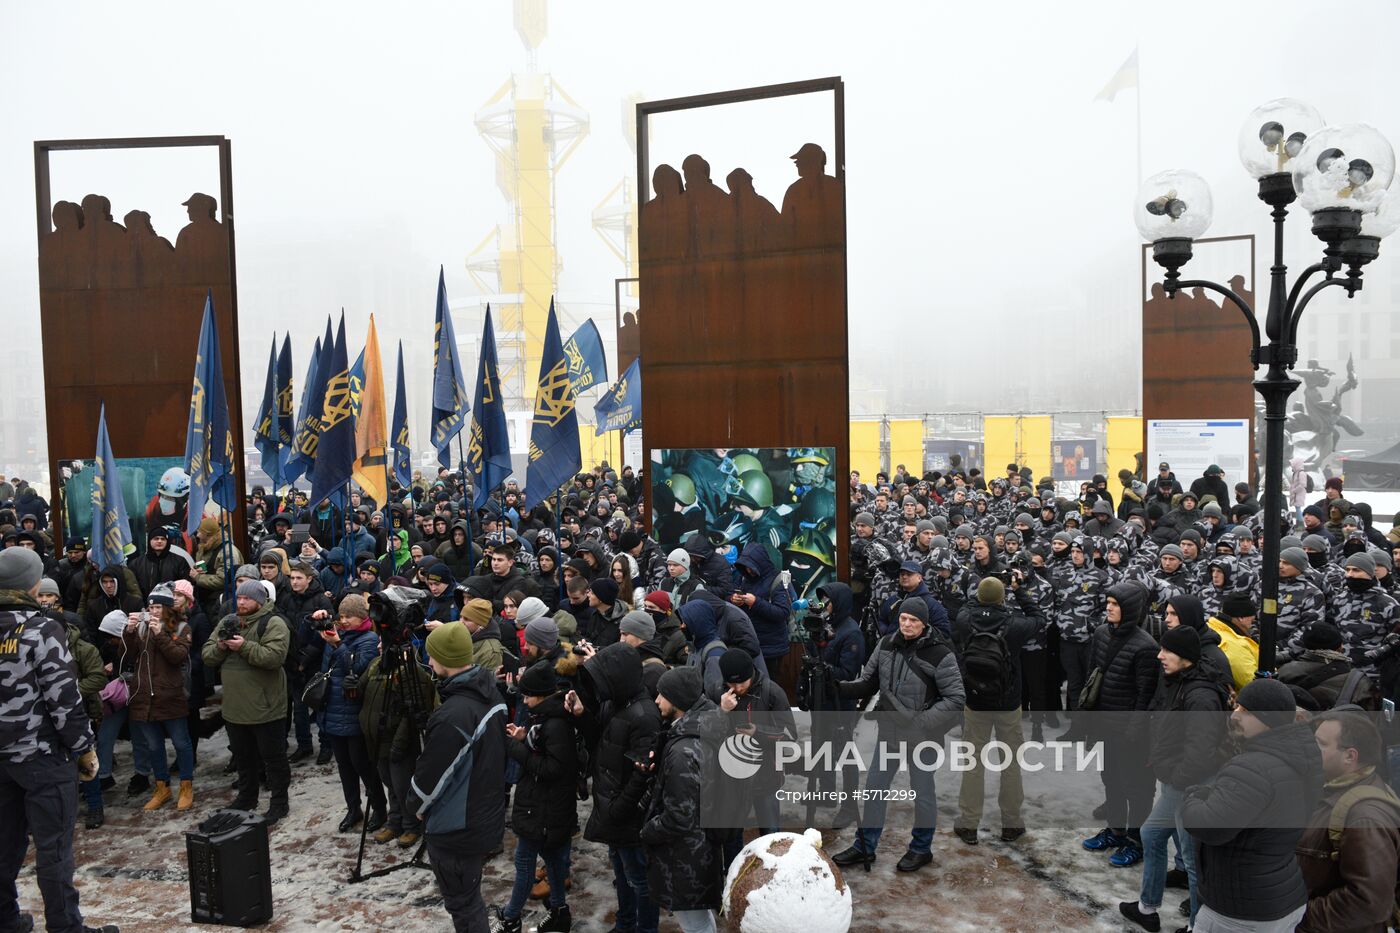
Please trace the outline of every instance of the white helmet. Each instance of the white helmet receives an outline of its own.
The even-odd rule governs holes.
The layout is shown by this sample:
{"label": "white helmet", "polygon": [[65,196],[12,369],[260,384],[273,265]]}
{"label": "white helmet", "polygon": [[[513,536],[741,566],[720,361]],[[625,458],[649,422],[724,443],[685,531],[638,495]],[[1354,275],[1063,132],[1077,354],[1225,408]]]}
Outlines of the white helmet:
{"label": "white helmet", "polygon": [[157,491],[160,496],[175,499],[189,495],[190,482],[188,474],[181,467],[172,467],[164,472],[159,482]]}

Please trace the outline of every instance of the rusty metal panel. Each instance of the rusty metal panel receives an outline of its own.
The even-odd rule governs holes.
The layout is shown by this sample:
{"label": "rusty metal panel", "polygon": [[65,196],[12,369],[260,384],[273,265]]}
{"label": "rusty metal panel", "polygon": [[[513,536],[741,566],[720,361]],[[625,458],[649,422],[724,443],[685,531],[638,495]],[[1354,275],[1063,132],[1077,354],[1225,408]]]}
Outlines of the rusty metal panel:
{"label": "rusty metal panel", "polygon": [[[242,483],[244,446],[238,340],[230,142],[222,136],[37,141],[35,159],[41,326],[51,476],[58,487],[58,460],[93,457],[100,402],[105,404],[113,449],[119,458],[182,456],[198,338],[206,293],[212,294],[220,336],[225,389],[238,457],[235,463]],[[154,231],[145,212],[137,210],[114,219],[107,197],[90,193],[79,203],[51,200],[48,159],[51,151],[181,147],[217,147],[220,164],[220,190],[215,194],[193,192],[186,205],[191,221],[179,231]],[[238,508],[232,516],[237,540],[244,543],[244,512]]]}

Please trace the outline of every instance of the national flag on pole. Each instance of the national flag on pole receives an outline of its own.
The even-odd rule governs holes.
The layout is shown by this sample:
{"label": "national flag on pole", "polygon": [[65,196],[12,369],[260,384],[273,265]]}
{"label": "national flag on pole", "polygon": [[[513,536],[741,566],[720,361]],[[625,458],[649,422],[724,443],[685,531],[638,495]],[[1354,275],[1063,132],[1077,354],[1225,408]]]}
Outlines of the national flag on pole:
{"label": "national flag on pole", "polygon": [[575,396],[570,383],[567,360],[564,356],[554,304],[551,300],[538,380],[528,457],[525,497],[527,508],[545,500],[581,469],[581,458]]}
{"label": "national flag on pole", "polygon": [[285,471],[285,466],[292,453],[296,424],[296,409],[292,382],[293,378],[290,339],[289,333],[284,336],[282,348],[278,358],[276,379],[277,395],[276,407],[277,413],[277,432],[280,456],[278,477],[280,482]]}
{"label": "national flag on pole", "polygon": [[467,468],[472,478],[474,508],[481,508],[491,492],[510,475],[512,468],[508,430],[499,380],[498,362],[491,311],[488,304],[485,315],[476,382],[475,398],[466,452]]}
{"label": "national flag on pole", "polygon": [[434,344],[434,369],[432,415],[432,444],[438,452],[438,461],[443,468],[451,465],[450,442],[465,427],[468,404],[465,389],[466,385],[461,365],[445,289],[445,280],[441,267],[437,293]]}
{"label": "national flag on pole", "polygon": [[93,522],[92,541],[92,558],[94,566],[103,569],[111,566],[124,564],[126,551],[132,546],[130,529],[116,465],[105,420],[105,403],[100,409],[95,458],[95,471],[91,496]]}
{"label": "national flag on pole", "polygon": [[311,502],[315,504],[327,498],[337,502],[353,473],[355,457],[355,432],[349,381],[344,314],[342,314],[332,350],[327,361],[324,397],[319,423],[319,437],[316,447],[315,462],[311,472],[312,487]]}
{"label": "national flag on pole", "polygon": [[275,493],[280,473],[281,454],[278,434],[277,395],[277,343],[273,334],[263,396],[255,421],[254,446],[260,452],[262,468],[272,479]]}
{"label": "national flag on pole", "polygon": [[358,418],[360,413],[362,392],[365,384],[365,352],[363,348],[354,364],[349,368],[349,385],[351,396],[351,407],[352,417]]}
{"label": "national flag on pole", "polygon": [[286,452],[283,469],[283,481],[292,486],[298,478],[308,471],[309,461],[301,455],[301,444],[309,429],[307,418],[312,417],[319,418],[319,415],[312,415],[311,400],[317,380],[319,361],[321,353],[321,340],[318,336],[311,352],[297,415],[294,422],[293,442]]}
{"label": "national flag on pole", "polygon": [[601,435],[608,431],[618,430],[629,433],[641,425],[641,394],[640,359],[634,361],[615,385],[611,386],[595,406],[596,435]]}
{"label": "national flag on pole", "polygon": [[1138,50],[1136,47],[1118,70],[1094,99],[1112,102],[1120,91],[1137,88],[1139,76],[1138,57]]}
{"label": "national flag on pole", "polygon": [[380,506],[386,504],[388,497],[386,465],[387,453],[386,409],[382,368],[374,318],[371,314],[365,347],[361,355],[363,376],[359,410],[355,419],[355,460],[353,477],[363,490]]}
{"label": "national flag on pole", "polygon": [[313,353],[303,394],[295,439],[293,456],[289,461],[286,482],[291,483],[304,474],[309,478],[314,464],[319,440],[319,423],[324,400],[326,376],[334,340],[328,315],[325,335],[319,340]]}
{"label": "national flag on pole", "polygon": [[223,380],[217,327],[212,304],[212,291],[207,296],[196,359],[185,455],[185,467],[190,483],[186,532],[193,538],[209,498],[227,510],[237,508],[240,497],[233,465],[235,454]]}
{"label": "national flag on pole", "polygon": [[563,351],[567,360],[570,383],[575,397],[594,385],[606,383],[608,379],[605,354],[601,338],[595,323],[590,319],[584,322],[564,345]]}
{"label": "national flag on pole", "polygon": [[391,430],[393,449],[393,473],[399,484],[405,487],[409,486],[411,481],[411,453],[408,427],[402,340],[398,347],[398,372],[393,417]]}

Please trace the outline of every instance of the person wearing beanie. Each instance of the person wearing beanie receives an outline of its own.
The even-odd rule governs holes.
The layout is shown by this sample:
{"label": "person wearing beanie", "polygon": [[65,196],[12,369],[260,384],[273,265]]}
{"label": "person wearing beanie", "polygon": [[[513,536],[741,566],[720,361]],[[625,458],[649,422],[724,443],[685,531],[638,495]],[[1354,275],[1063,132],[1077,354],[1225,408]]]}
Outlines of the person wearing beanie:
{"label": "person wearing beanie", "polygon": [[[1226,728],[1225,712],[1229,702],[1229,689],[1202,665],[1203,639],[1193,618],[1192,623],[1171,624],[1163,634],[1157,658],[1161,675],[1151,705],[1150,763],[1158,785],[1155,801],[1141,828],[1144,861],[1140,893],[1137,901],[1119,902],[1120,913],[1151,932],[1161,929],[1158,910],[1162,905],[1169,865],[1168,841],[1176,834],[1193,903],[1197,896],[1195,846],[1191,838],[1179,838],[1179,815],[1186,789],[1212,776],[1219,764],[1219,748],[1224,744]],[[1170,604],[1184,611],[1191,609],[1181,600],[1195,600],[1195,613],[1199,616],[1199,601],[1191,597],[1177,597]],[[1175,609],[1169,617],[1176,620]]]}
{"label": "person wearing beanie", "polygon": [[1354,553],[1345,560],[1343,585],[1333,591],[1329,619],[1340,631],[1343,637],[1343,647],[1357,669],[1372,677],[1378,677],[1377,663],[1365,656],[1380,646],[1381,640],[1400,623],[1400,608],[1394,598],[1376,581],[1376,563],[1370,553]]}
{"label": "person wearing beanie", "polygon": [[558,676],[552,663],[542,659],[526,668],[516,681],[526,712],[523,723],[507,725],[506,755],[520,772],[514,786],[511,828],[517,838],[514,883],[508,904],[493,911],[502,931],[520,931],[522,911],[536,884],[536,860],[544,861],[549,913],[539,925],[542,929],[569,930],[572,920],[566,900],[572,836],[577,827],[577,780],[578,766],[574,717],[566,710]]}
{"label": "person wearing beanie", "polygon": [[[323,645],[318,670],[327,676],[326,700],[316,716],[324,744],[329,737],[347,810],[339,825],[340,833],[357,829],[364,820],[366,833],[374,833],[383,828],[387,820],[387,800],[377,767],[370,756],[360,723],[363,694],[358,688],[346,690],[349,677],[356,682],[365,677],[370,664],[379,653],[380,640],[369,617],[368,599],[359,593],[348,593],[340,599],[335,626],[319,633]],[[362,809],[360,788],[363,783],[369,806],[368,819]]]}
{"label": "person wearing beanie", "polygon": [[[476,664],[494,672],[503,663],[506,637],[502,630],[502,622],[492,614],[492,603],[486,599],[471,598],[464,603],[459,611],[459,622],[466,627],[473,640]],[[540,605],[539,600],[535,597],[535,603]],[[511,637],[510,641],[514,644],[515,638]]]}
{"label": "person wearing beanie", "polygon": [[[148,597],[152,589],[160,583],[169,583],[188,578],[190,569],[184,558],[172,551],[169,529],[163,526],[155,526],[148,529],[146,546],[141,553],[128,558],[127,565],[135,578],[142,597]],[[183,539],[178,539],[172,543],[180,544]]]}
{"label": "person wearing beanie", "polygon": [[[779,808],[775,794],[781,785],[781,770],[775,764],[776,743],[784,738],[796,740],[797,732],[788,697],[781,687],[756,666],[751,655],[742,647],[729,647],[719,658],[718,667],[723,686],[722,690],[711,689],[709,697],[723,712],[731,714],[724,720],[734,733],[751,736],[759,743],[764,763],[759,775],[753,778],[746,789],[746,796],[752,799],[755,818],[762,834],[776,832],[779,825]],[[742,830],[732,830],[723,844],[726,865],[731,863],[743,847]],[[731,825],[744,826],[749,811],[747,803],[740,809],[734,809],[727,814],[737,821]]]}
{"label": "person wearing beanie", "polygon": [[1219,636],[1221,649],[1227,657],[1236,689],[1241,688],[1253,680],[1258,670],[1259,656],[1258,642],[1253,636],[1258,605],[1248,593],[1241,591],[1230,591],[1221,599],[1219,612],[1209,618],[1207,626]]}
{"label": "person wearing beanie", "polygon": [[140,616],[130,619],[123,632],[123,645],[126,657],[135,667],[127,713],[134,742],[142,742],[154,767],[155,786],[153,795],[144,808],[147,812],[159,809],[175,797],[171,790],[166,739],[174,746],[179,774],[177,810],[189,810],[193,804],[194,751],[189,730],[185,670],[190,661],[193,637],[185,612],[176,609],[173,589],[161,583],[150,594],[146,621]]}
{"label": "person wearing beanie", "polygon": [[524,629],[524,643],[527,648],[532,647],[543,653],[549,653],[557,648],[559,641],[559,634],[558,627],[554,620],[546,616],[532,620]]}
{"label": "person wearing beanie", "polygon": [[691,554],[683,548],[676,548],[670,552],[666,559],[667,576],[660,584],[659,589],[667,594],[677,610],[694,595],[696,591],[706,589],[699,576],[692,573]]}
{"label": "person wearing beanie", "polygon": [[[1103,672],[1096,695],[1082,695],[1079,708],[1111,714],[1149,710],[1156,689],[1160,671],[1157,642],[1140,626],[1149,604],[1147,588],[1135,581],[1125,580],[1106,589],[1104,624],[1094,631],[1088,669]],[[1143,735],[1129,724],[1133,717],[1102,717],[1098,727],[1106,741],[1107,754],[1101,776],[1105,792],[1106,828],[1081,843],[1086,850],[1101,852],[1116,848],[1109,860],[1116,867],[1131,867],[1142,859],[1141,825],[1152,809],[1154,786]]]}
{"label": "person wearing beanie", "polygon": [[1288,653],[1295,654],[1302,649],[1298,640],[1308,628],[1324,619],[1327,612],[1326,599],[1322,590],[1314,580],[1307,553],[1300,547],[1288,547],[1281,550],[1279,568],[1279,586],[1276,642],[1281,657]]}
{"label": "person wearing beanie", "polygon": [[289,626],[274,604],[268,601],[266,589],[256,580],[243,580],[236,590],[234,613],[222,617],[200,652],[205,668],[220,672],[223,688],[222,712],[238,777],[238,791],[232,809],[253,810],[257,804],[261,773],[265,773],[270,792],[270,805],[264,816],[269,823],[275,823],[289,814],[288,791],[290,771],[286,749],[285,722],[288,710],[287,683],[283,665],[292,643]]}
{"label": "person wearing beanie", "polygon": [[1293,931],[1303,919],[1309,898],[1295,851],[1322,794],[1324,778],[1321,754],[1309,725],[1297,722],[1293,690],[1276,679],[1264,678],[1245,685],[1238,694],[1229,727],[1242,741],[1241,750],[1212,777],[1191,787],[1185,795],[1180,814],[1183,827],[1197,842],[1199,909],[1194,926],[1198,930]]}
{"label": "person wearing beanie", "polygon": [[634,610],[627,613],[619,623],[620,639],[638,649],[655,637],[656,631],[655,623],[649,614],[642,610]]}
{"label": "person wearing beanie", "polygon": [[57,930],[60,921],[74,929],[85,929],[73,880],[74,863],[73,844],[76,815],[75,784],[96,781],[98,758],[65,623],[40,613],[35,598],[44,572],[40,554],[23,547],[10,547],[0,552],[0,644],[7,646],[5,660],[0,665],[0,757],[6,800],[6,876],[0,878],[8,891],[6,907],[15,929],[29,929],[15,899],[15,885],[32,834],[36,841],[35,869],[44,882],[40,887],[48,917]]}
{"label": "person wearing beanie", "polygon": [[619,636],[618,624],[631,608],[619,598],[619,587],[613,579],[603,576],[590,582],[587,598],[589,612],[586,617],[579,620],[582,637],[596,648],[616,642]]}
{"label": "person wearing beanie", "polygon": [[639,833],[652,881],[648,890],[655,903],[672,911],[683,930],[714,930],[724,884],[724,865],[701,824],[699,802],[706,777],[705,764],[710,754],[706,730],[715,715],[715,705],[702,691],[701,677],[695,668],[678,668],[663,675],[661,689],[655,702],[663,721],[669,723],[662,746],[655,754],[656,767],[655,792]]}
{"label": "person wearing beanie", "polygon": [[405,805],[406,812],[418,813],[424,818],[426,846],[444,904],[457,930],[487,930],[487,911],[480,888],[485,859],[500,847],[504,836],[506,753],[508,715],[493,671],[474,663],[473,640],[465,625],[447,624],[434,628],[424,644],[442,703],[430,714]]}
{"label": "person wearing beanie", "polygon": [[1354,704],[1368,710],[1379,709],[1379,694],[1372,679],[1356,672],[1349,656],[1345,651],[1342,633],[1335,625],[1320,620],[1309,626],[1300,636],[1301,652],[1296,659],[1283,663],[1276,678],[1289,686],[1301,687],[1325,710],[1345,703]]}
{"label": "person wearing beanie", "polygon": [[[967,699],[956,655],[947,637],[930,625],[926,602],[918,597],[901,602],[897,630],[880,638],[857,679],[837,682],[838,696],[851,700],[881,694],[880,708],[904,712],[921,740],[940,742],[948,729],[958,722]],[[880,759],[867,778],[867,790],[877,792],[866,806],[863,823],[851,846],[832,857],[841,867],[873,865],[885,817],[885,801],[879,792],[888,788],[894,778],[893,768]],[[915,769],[908,775],[917,798],[910,847],[896,866],[900,871],[915,871],[930,863],[936,816],[935,775],[933,769]],[[923,670],[933,673],[931,677],[906,675],[915,659]],[[898,741],[892,734],[887,740]]]}
{"label": "person wearing beanie", "polygon": [[1010,594],[1000,578],[986,575],[976,586],[976,600],[965,603],[952,623],[952,642],[957,652],[966,700],[962,739],[973,746],[973,767],[961,775],[958,818],[954,826],[955,833],[966,845],[977,845],[985,798],[985,778],[981,751],[993,738],[1010,748],[1011,766],[1000,773],[998,798],[1002,841],[1012,842],[1024,834],[1022,773],[1016,757],[1024,739],[1022,728],[1022,651],[1034,637],[1040,609],[1028,590],[1023,589],[1014,575]]}
{"label": "person wearing beanie", "polygon": [[[1065,531],[1055,534],[1051,541],[1052,554],[1049,577],[1055,592],[1053,622],[1059,633],[1059,658],[1066,680],[1066,711],[1077,710],[1083,686],[1092,670],[1093,635],[1103,622],[1105,593],[1109,585],[1107,572],[1095,565],[1089,552],[1085,552],[1083,539],[1076,533]],[[1071,740],[1080,733],[1071,729]]]}

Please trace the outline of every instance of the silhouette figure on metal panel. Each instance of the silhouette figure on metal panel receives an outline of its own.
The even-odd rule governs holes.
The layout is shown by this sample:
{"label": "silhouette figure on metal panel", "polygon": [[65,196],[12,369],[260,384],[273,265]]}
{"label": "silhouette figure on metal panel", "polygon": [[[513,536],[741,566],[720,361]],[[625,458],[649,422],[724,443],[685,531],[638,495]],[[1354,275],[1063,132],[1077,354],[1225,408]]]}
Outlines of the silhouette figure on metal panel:
{"label": "silhouette figure on metal panel", "polygon": [[681,174],[672,165],[660,164],[653,172],[652,184],[655,194],[653,198],[642,205],[642,216],[649,229],[648,235],[640,244],[643,259],[675,258],[685,255],[689,226]]}
{"label": "silhouette figure on metal panel", "polygon": [[149,213],[139,210],[132,210],[125,215],[124,221],[131,237],[138,278],[145,285],[156,285],[164,283],[174,261],[175,250],[168,240],[158,235],[152,226]]}
{"label": "silhouette figure on metal panel", "polygon": [[744,168],[735,168],[726,178],[734,212],[739,247],[742,252],[749,253],[760,251],[764,245],[780,235],[781,229],[779,212],[770,201],[757,193],[753,187],[753,178]]}
{"label": "silhouette figure on metal panel", "polygon": [[806,143],[790,157],[796,165],[799,177],[787,190],[783,199],[782,216],[788,227],[791,244],[795,247],[827,246],[840,243],[844,232],[844,203],[842,183],[834,177],[825,173],[827,157],[823,149],[815,143]]}
{"label": "silhouette figure on metal panel", "polygon": [[82,200],[83,232],[89,252],[90,286],[130,287],[136,284],[136,274],[131,263],[131,246],[128,230],[112,219],[110,200],[103,195],[89,194]]}

